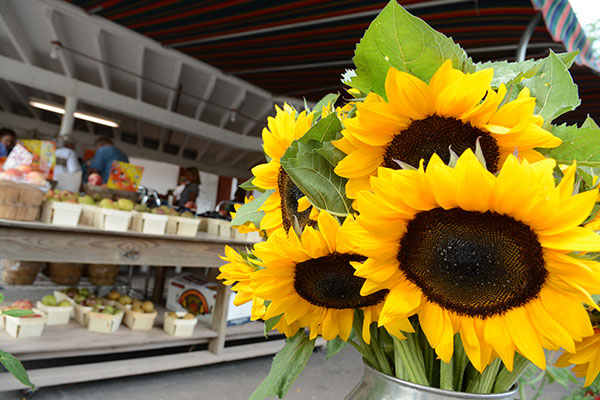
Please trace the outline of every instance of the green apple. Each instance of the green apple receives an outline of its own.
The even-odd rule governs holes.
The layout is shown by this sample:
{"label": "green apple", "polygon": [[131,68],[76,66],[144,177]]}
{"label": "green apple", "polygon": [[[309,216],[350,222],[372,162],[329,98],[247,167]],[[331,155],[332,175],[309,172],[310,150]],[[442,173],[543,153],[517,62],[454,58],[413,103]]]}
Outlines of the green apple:
{"label": "green apple", "polygon": [[55,297],[52,295],[47,295],[43,297],[41,301],[42,303],[43,304],[47,306],[55,306],[57,305],[57,301]]}
{"label": "green apple", "polygon": [[189,211],[182,212],[180,216],[186,218],[194,218],[194,214],[193,213]]}
{"label": "green apple", "polygon": [[126,211],[130,211],[134,209],[134,204],[130,199],[120,198],[117,202],[117,207],[121,210]]}
{"label": "green apple", "polygon": [[66,300],[63,300],[56,305],[63,307],[68,307],[72,305],[69,301],[65,299]]}
{"label": "green apple", "polygon": [[95,205],[95,202],[93,198],[89,195],[85,195],[78,198],[78,201],[80,204]]}
{"label": "green apple", "polygon": [[104,198],[97,204],[102,208],[116,209],[115,208],[114,204],[113,200],[112,200],[108,198]]}
{"label": "green apple", "polygon": [[135,204],[134,209],[135,211],[144,212],[148,212],[150,211],[149,207],[145,204]]}

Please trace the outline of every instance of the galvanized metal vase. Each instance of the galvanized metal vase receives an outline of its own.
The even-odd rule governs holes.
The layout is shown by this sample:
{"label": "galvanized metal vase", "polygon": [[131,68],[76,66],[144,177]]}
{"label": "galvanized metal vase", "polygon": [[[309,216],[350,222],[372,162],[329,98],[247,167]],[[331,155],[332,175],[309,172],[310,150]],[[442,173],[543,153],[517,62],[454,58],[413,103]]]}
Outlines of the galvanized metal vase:
{"label": "galvanized metal vase", "polygon": [[384,374],[363,363],[364,365],[364,373],[362,379],[358,384],[346,398],[346,400],[431,400],[454,399],[508,400],[515,400],[518,387],[506,393],[494,394],[476,394],[451,391],[428,387],[398,379]]}

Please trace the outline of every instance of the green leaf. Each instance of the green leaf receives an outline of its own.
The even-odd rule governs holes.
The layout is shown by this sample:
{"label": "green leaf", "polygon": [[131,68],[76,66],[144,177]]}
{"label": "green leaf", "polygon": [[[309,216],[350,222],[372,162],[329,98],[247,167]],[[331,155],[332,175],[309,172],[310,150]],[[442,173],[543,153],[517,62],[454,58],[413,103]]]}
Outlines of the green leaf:
{"label": "green leaf", "polygon": [[410,14],[394,0],[391,0],[371,24],[357,46],[353,60],[356,67],[356,77],[351,78],[351,86],[365,93],[372,91],[385,97],[384,85],[387,73],[390,67],[394,67],[401,71],[408,72],[427,82],[436,71],[447,59],[451,59],[454,67],[465,72],[473,72],[475,68],[474,64],[461,47],[451,39],[433,29],[422,20]]}
{"label": "green leaf", "polygon": [[330,142],[323,143],[322,148],[317,150],[317,152],[331,164],[335,167],[346,155],[345,153],[338,149]]}
{"label": "green leaf", "polygon": [[332,340],[328,341],[327,342],[327,351],[326,358],[327,360],[332,358],[337,355],[340,351],[348,345],[348,342],[343,340],[338,337]]}
{"label": "green leaf", "polygon": [[336,114],[331,114],[318,122],[307,131],[299,140],[305,142],[312,140],[322,143],[341,138],[341,134],[342,126],[340,121]]}
{"label": "green leaf", "polygon": [[585,120],[583,124],[582,123],[582,128],[600,128],[596,122],[588,115]]}
{"label": "green leaf", "polygon": [[250,222],[254,224],[256,227],[260,227],[260,222],[265,214],[263,211],[258,211],[258,208],[262,206],[267,199],[274,191],[273,189],[266,191],[262,194],[251,201],[243,205],[238,209],[234,218],[231,222],[231,226],[240,226]]}
{"label": "green leaf", "polygon": [[0,303],[4,302],[4,294],[2,293],[0,293]]}
{"label": "green leaf", "polygon": [[[497,88],[502,84],[508,86],[512,84],[519,84],[523,78],[527,79],[532,77],[539,73],[543,65],[549,57],[537,60],[531,59],[518,62],[497,61],[474,64],[477,71],[490,68],[494,68],[494,75],[491,86]],[[568,53],[563,53],[555,54],[568,68],[572,65],[578,52],[572,52]]]}
{"label": "green leaf", "polygon": [[318,153],[323,144],[313,140],[306,142],[297,140],[293,143],[281,159],[281,164],[294,183],[307,197],[311,204],[336,216],[346,216],[349,212],[351,203],[345,194],[346,179],[334,174],[334,166]]}
{"label": "green leaf", "polygon": [[269,374],[252,394],[248,400],[263,400],[270,396],[284,397],[292,384],[301,373],[313,352],[315,340],[311,340],[301,329],[294,337],[288,338],[284,347],[274,357]]}
{"label": "green leaf", "polygon": [[269,333],[280,320],[281,319],[283,314],[276,316],[269,319],[265,321],[264,328],[264,335],[268,340],[268,335]]}
{"label": "green leaf", "polygon": [[335,107],[335,103],[339,97],[341,95],[338,93],[330,93],[325,96],[320,100],[316,104],[313,109],[314,114],[314,118],[315,120],[321,117],[323,109],[323,107],[327,107],[328,105],[331,107]]}
{"label": "green leaf", "polygon": [[254,178],[252,177],[238,186],[239,187],[247,191],[252,191],[257,190],[261,192],[264,192],[265,189],[260,188],[254,185],[253,182]]}
{"label": "green leaf", "polygon": [[577,384],[577,381],[572,374],[570,370],[556,367],[551,365],[547,365],[546,371],[548,378],[549,383],[555,382],[566,388],[569,388],[569,383],[571,382]]}
{"label": "green leaf", "polygon": [[559,164],[572,164],[575,159],[578,166],[596,168],[600,167],[600,129],[591,127],[579,128],[575,125],[570,125],[563,124],[559,126],[553,126],[551,130],[553,134],[563,140],[560,146],[552,149],[537,149],[548,157],[554,158]]}
{"label": "green leaf", "polygon": [[5,310],[0,313],[6,315],[13,317],[21,317],[34,314],[33,311],[29,310],[17,309],[11,309],[9,310]]}
{"label": "green leaf", "polygon": [[534,112],[540,115],[544,118],[544,127],[549,127],[551,122],[556,118],[561,115],[576,108],[581,102],[578,96],[577,85],[574,83],[566,65],[556,54],[551,51],[549,57],[545,59],[539,74],[532,78],[527,79],[522,82],[524,86],[530,89],[532,96],[536,97],[536,106]]}
{"label": "green leaf", "polygon": [[32,388],[34,390],[35,386],[29,379],[27,372],[20,361],[11,354],[4,351],[0,350],[0,363],[18,380],[23,384]]}

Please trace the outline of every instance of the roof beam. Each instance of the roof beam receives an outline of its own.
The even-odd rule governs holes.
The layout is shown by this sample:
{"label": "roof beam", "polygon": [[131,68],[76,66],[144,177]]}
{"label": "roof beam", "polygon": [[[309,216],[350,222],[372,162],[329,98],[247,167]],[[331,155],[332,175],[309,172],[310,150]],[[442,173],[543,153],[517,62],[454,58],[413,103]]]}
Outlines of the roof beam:
{"label": "roof beam", "polygon": [[[195,166],[200,170],[224,176],[230,176],[244,178],[249,177],[250,173],[248,169],[236,169],[203,162],[186,159],[173,155],[131,144],[125,143],[115,138],[114,143],[130,157],[137,157],[166,162],[177,165],[188,164]],[[59,126],[40,120],[34,120],[30,118],[6,112],[0,112],[0,118],[6,126],[19,131],[28,131],[34,129],[49,137],[54,137]],[[92,146],[96,138],[93,134],[83,131],[74,131],[74,137],[77,142],[87,146]]]}
{"label": "roof beam", "polygon": [[28,65],[5,56],[0,56],[0,77],[17,83],[63,96],[75,96],[83,102],[114,112],[126,114],[153,124],[189,134],[229,147],[238,148],[246,150],[261,150],[261,142],[259,138],[243,136],[216,126],[146,103],[118,93],[107,90],[91,84],[64,76],[32,65]]}
{"label": "roof beam", "polygon": [[238,109],[244,101],[246,97],[247,92],[245,88],[240,88],[239,92],[236,98],[232,101],[230,110],[224,112],[219,125],[223,129],[229,121],[237,117],[236,114]]}
{"label": "roof beam", "polygon": [[207,102],[211,95],[213,91],[216,84],[216,79],[217,79],[215,75],[211,75],[209,81],[206,86],[202,96],[202,100],[198,104],[195,114],[195,120],[199,120],[206,106]]}
{"label": "roof beam", "polygon": [[[47,15],[48,19],[49,27],[52,34],[52,40],[57,41],[63,44],[66,44],[65,39],[65,34],[63,26],[60,20],[60,16],[57,11],[50,9]],[[72,78],[74,77],[74,64],[72,56],[70,52],[62,50],[59,50],[58,55],[61,65],[66,76]]]}
{"label": "roof beam", "polygon": [[204,154],[208,149],[209,148],[211,143],[207,141],[203,143],[197,151],[196,160],[200,160]]}
{"label": "roof beam", "polygon": [[9,37],[10,41],[22,60],[28,64],[33,64],[35,56],[34,52],[31,46],[26,40],[27,36],[25,35],[21,25],[18,23],[19,21],[12,8],[10,7],[9,2],[3,1],[5,2],[0,1],[0,23],[5,29]]}
{"label": "roof beam", "polygon": [[246,151],[239,151],[238,154],[234,155],[229,161],[229,166],[233,166],[235,165],[243,159],[249,153]]}
{"label": "roof beam", "polygon": [[9,89],[15,96],[18,100],[31,114],[35,119],[41,119],[41,112],[37,109],[33,107],[29,104],[29,96],[23,92],[23,90],[17,86],[12,82],[7,80],[6,83]]}
{"label": "roof beam", "polygon": [[270,99],[263,108],[256,116],[256,120],[249,120],[249,121],[243,131],[242,135],[246,136],[258,125],[259,121],[263,121],[266,117],[274,108],[273,102]]}
{"label": "roof beam", "polygon": [[189,135],[185,135],[183,140],[180,146],[179,150],[177,154],[180,157],[182,157],[184,152],[186,148],[189,143],[191,136]]}
{"label": "roof beam", "polygon": [[108,68],[105,63],[107,58],[106,47],[106,42],[105,35],[104,31],[100,29],[95,33],[94,48],[96,55],[101,62],[97,62],[98,70],[100,77],[101,83],[103,88],[110,90],[110,82]]}

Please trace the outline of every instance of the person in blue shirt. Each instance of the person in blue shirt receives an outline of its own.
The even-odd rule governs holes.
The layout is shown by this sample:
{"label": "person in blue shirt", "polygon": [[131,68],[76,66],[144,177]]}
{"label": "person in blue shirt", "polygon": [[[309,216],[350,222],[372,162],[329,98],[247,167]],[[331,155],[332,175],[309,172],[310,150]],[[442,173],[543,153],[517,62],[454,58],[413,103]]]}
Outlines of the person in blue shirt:
{"label": "person in blue shirt", "polygon": [[120,161],[128,163],[129,159],[125,153],[115,146],[111,139],[102,135],[95,141],[96,152],[90,163],[88,171],[88,175],[96,171],[102,178],[103,183],[107,183],[110,173],[111,167],[114,161]]}

